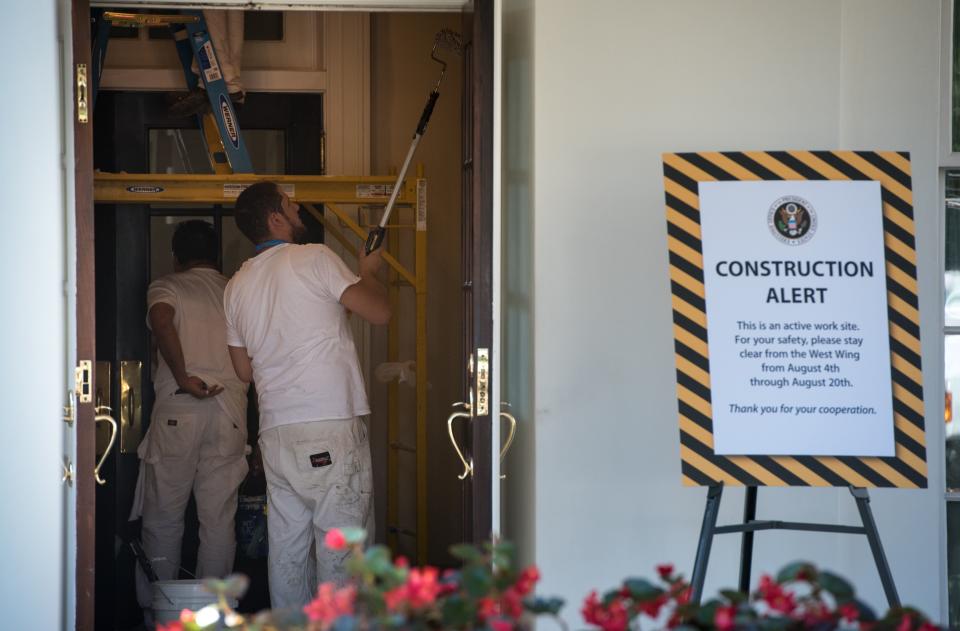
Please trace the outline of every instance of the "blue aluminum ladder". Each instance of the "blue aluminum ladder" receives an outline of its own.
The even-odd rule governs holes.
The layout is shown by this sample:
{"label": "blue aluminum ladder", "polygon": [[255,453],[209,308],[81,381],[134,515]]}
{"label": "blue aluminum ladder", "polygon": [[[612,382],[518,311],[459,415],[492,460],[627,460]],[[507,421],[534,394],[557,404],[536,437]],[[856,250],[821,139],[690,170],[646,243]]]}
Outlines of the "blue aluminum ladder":
{"label": "blue aluminum ladder", "polygon": [[[197,10],[183,10],[179,12],[185,19],[181,22],[158,21],[154,24],[167,24],[171,29],[183,69],[188,91],[198,87],[198,80],[202,81],[210,103],[210,116],[217,129],[221,151],[215,149],[206,128],[210,123],[205,123],[206,114],[197,114],[198,124],[206,136],[214,169],[220,173],[225,166],[234,173],[253,173],[252,165],[215,51],[202,12]],[[111,24],[138,26],[152,26],[151,17],[157,19],[171,16],[152,16],[148,14],[126,14],[95,9],[92,14],[97,27],[96,35],[93,39],[91,94],[90,103],[95,104],[105,58]],[[195,59],[198,65],[199,77],[192,72],[191,67]]]}

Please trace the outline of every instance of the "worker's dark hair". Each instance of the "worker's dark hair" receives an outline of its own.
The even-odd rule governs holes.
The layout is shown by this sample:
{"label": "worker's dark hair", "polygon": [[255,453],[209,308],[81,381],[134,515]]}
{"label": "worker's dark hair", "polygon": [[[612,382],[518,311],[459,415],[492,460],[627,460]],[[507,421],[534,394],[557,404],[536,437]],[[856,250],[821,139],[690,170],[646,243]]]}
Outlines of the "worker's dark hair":
{"label": "worker's dark hair", "polygon": [[282,212],[282,197],[279,187],[273,182],[260,182],[250,186],[243,190],[236,200],[234,213],[237,226],[250,241],[255,245],[267,240],[269,236],[267,221],[270,214],[276,212]]}
{"label": "worker's dark hair", "polygon": [[217,235],[213,225],[204,220],[196,219],[181,222],[177,225],[172,238],[172,248],[174,256],[180,265],[186,265],[192,263],[209,263],[214,265],[218,264],[219,245]]}

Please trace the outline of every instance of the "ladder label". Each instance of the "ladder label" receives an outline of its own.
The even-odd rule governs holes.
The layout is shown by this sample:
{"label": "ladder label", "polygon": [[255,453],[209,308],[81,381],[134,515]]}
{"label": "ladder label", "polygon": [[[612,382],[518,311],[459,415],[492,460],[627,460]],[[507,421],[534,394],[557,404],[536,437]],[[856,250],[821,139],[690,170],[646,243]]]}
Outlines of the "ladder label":
{"label": "ladder label", "polygon": [[228,136],[231,143],[235,149],[239,149],[239,134],[235,119],[227,97],[220,93],[219,98],[219,106],[224,128]]}
{"label": "ladder label", "polygon": [[203,71],[206,83],[210,83],[214,81],[220,80],[222,76],[214,51],[211,41],[205,41],[199,52],[199,61],[202,72]]}
{"label": "ladder label", "polygon": [[356,186],[356,198],[365,198],[388,197],[392,194],[393,188],[393,184],[361,184]]}
{"label": "ladder label", "polygon": [[427,231],[427,183],[426,179],[418,179],[417,182],[416,231]]}
{"label": "ladder label", "polygon": [[[226,199],[234,199],[238,197],[243,190],[247,188],[251,184],[235,183],[228,183],[223,184],[223,197]],[[296,194],[295,184],[286,183],[278,183],[279,189],[289,197],[294,198]]]}

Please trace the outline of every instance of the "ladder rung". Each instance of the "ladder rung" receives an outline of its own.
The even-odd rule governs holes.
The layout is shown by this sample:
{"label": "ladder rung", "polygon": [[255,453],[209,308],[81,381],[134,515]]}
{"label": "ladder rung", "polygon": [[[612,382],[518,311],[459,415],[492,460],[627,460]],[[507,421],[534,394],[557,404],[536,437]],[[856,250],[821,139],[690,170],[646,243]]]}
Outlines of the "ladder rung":
{"label": "ladder rung", "polygon": [[390,442],[390,448],[402,451],[405,451],[415,453],[417,448],[402,443],[396,442]]}

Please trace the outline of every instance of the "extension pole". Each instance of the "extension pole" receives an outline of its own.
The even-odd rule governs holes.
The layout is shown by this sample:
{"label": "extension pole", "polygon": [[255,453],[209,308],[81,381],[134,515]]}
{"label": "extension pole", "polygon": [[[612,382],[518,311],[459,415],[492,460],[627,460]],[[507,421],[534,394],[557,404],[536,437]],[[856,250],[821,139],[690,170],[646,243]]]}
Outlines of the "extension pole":
{"label": "extension pole", "polygon": [[387,205],[378,226],[372,229],[368,235],[365,245],[365,253],[369,254],[381,246],[385,235],[385,227],[390,216],[405,176],[418,144],[424,133],[435,105],[439,96],[438,88],[436,86],[431,93],[424,108],[407,154],[397,178]]}

